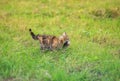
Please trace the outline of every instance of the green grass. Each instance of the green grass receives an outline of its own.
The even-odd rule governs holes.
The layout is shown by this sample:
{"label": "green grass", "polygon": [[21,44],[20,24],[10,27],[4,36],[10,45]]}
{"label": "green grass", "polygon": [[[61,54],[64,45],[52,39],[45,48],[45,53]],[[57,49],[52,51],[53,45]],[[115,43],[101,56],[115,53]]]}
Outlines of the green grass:
{"label": "green grass", "polygon": [[[120,81],[120,0],[63,0],[0,0],[0,81]],[[64,32],[67,32],[68,36],[70,37],[71,45],[66,49],[56,51],[52,51],[42,52],[39,46],[39,42],[32,39],[29,33],[29,27],[36,33],[43,34],[47,34],[59,36]]]}

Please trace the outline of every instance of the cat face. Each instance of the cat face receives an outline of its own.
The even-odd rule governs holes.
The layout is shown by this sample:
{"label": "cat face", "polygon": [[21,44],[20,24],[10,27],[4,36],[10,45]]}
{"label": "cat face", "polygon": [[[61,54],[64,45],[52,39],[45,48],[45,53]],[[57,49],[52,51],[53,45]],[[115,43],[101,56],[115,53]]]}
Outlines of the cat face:
{"label": "cat face", "polygon": [[68,36],[65,31],[62,35],[61,37],[60,35],[60,39],[63,43],[63,47],[66,47],[70,45],[70,41]]}

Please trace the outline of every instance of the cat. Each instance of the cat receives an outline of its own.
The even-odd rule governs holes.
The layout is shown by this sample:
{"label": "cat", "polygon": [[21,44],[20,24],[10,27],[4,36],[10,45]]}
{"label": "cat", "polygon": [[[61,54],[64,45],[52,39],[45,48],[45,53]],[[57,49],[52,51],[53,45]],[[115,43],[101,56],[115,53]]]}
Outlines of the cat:
{"label": "cat", "polygon": [[40,44],[41,51],[42,50],[54,50],[64,48],[69,46],[70,45],[70,41],[68,36],[65,31],[60,37],[58,37],[50,35],[41,35],[39,34],[35,35],[30,28],[29,31],[31,35],[34,40],[39,40]]}

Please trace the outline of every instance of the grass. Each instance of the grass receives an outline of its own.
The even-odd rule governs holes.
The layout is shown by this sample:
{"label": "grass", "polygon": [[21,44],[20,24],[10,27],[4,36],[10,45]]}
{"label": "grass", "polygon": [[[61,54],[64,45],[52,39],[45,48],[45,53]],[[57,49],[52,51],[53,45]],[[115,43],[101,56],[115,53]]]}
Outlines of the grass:
{"label": "grass", "polygon": [[[64,0],[19,0],[21,1],[15,0],[0,0],[0,58],[0,81],[120,81],[120,23],[120,1],[118,0],[68,0],[70,1]],[[67,49],[60,50],[53,52],[52,51],[42,52],[40,51],[39,42],[32,39],[30,35],[28,30],[30,27],[35,33],[44,34],[49,34],[58,36],[64,32],[66,32],[70,38],[71,44]]]}

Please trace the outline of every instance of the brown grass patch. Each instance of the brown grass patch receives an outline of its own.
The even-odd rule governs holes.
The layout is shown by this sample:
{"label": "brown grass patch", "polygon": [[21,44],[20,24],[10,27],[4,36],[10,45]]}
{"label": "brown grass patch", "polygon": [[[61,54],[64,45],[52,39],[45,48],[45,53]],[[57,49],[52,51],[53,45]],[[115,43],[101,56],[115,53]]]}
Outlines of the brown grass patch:
{"label": "brown grass patch", "polygon": [[117,8],[112,8],[102,9],[98,9],[94,10],[91,12],[89,13],[91,14],[95,16],[95,17],[108,18],[116,18],[120,17],[120,8],[116,7]]}

